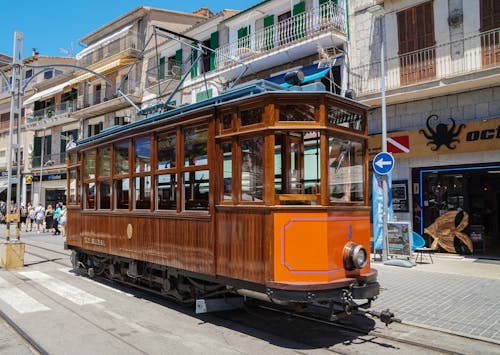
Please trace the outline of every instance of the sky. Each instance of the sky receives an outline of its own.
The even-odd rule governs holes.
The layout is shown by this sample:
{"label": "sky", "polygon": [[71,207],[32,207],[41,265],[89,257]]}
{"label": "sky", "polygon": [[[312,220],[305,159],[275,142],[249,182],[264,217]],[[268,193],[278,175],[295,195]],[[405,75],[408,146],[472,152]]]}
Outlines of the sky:
{"label": "sky", "polygon": [[40,55],[51,56],[63,56],[74,55],[84,48],[78,43],[81,38],[132,10],[140,6],[147,6],[178,11],[191,12],[202,7],[207,7],[215,13],[223,9],[230,9],[243,10],[260,2],[262,0],[214,0],[210,1],[196,0],[145,0],[141,1],[127,0],[76,0],[72,1],[64,0],[19,0],[15,1],[2,1],[2,13],[0,17],[0,53],[11,56],[13,52],[13,40],[15,31],[22,32],[24,36],[23,45],[23,58],[30,56],[34,47]]}

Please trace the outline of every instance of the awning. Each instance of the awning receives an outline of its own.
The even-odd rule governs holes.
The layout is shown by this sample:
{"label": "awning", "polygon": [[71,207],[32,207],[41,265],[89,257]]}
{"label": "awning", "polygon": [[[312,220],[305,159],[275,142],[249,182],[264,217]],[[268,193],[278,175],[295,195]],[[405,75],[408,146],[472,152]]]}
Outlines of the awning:
{"label": "awning", "polygon": [[114,40],[120,37],[130,30],[135,23],[135,22],[130,25],[126,26],[120,30],[94,43],[85,48],[77,54],[76,55],[76,59],[80,59],[88,53],[100,46],[101,46],[105,45]]}
{"label": "awning", "polygon": [[[136,60],[133,58],[123,58],[121,59],[117,59],[109,63],[95,69],[93,71],[99,74],[104,74],[113,70],[121,67],[134,61]],[[70,85],[75,84],[86,80],[94,77],[95,75],[92,73],[88,72],[75,78],[69,81]]]}
{"label": "awning", "polygon": [[[304,79],[301,83],[307,83],[325,77],[330,71],[333,67],[322,68],[318,68],[318,64],[311,65],[300,68],[304,75]],[[282,86],[287,87],[292,86],[284,82],[285,73],[280,74],[266,79],[268,81],[278,84]],[[342,64],[343,60],[342,61],[343,57],[339,57],[336,61],[334,66],[338,66]]]}
{"label": "awning", "polygon": [[69,85],[71,85],[71,81],[68,81],[45,90],[39,92],[31,96],[26,100],[23,103],[23,105],[27,105],[32,103],[49,97],[61,91],[66,87]]}

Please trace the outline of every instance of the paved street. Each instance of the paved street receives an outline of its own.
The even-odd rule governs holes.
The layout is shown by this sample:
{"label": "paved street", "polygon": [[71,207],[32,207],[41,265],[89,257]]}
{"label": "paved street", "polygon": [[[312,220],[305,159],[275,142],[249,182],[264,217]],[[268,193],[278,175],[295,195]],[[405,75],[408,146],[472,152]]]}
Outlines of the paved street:
{"label": "paved street", "polygon": [[[373,262],[373,266],[379,271],[379,278],[382,288],[381,294],[374,304],[374,311],[388,308],[406,323],[463,335],[474,338],[483,339],[496,342],[500,345],[500,297],[500,261],[469,258],[441,254],[434,256],[434,264],[423,263],[411,268],[388,266],[378,262]],[[47,233],[32,233],[22,233],[22,240],[28,243],[35,241],[42,244],[55,246],[62,251],[64,238]],[[28,271],[34,267],[44,266],[26,256],[25,261],[27,267],[18,272]],[[0,333],[12,343],[16,339],[9,336],[10,332],[6,327]],[[3,224],[0,228],[0,237],[5,237],[5,227]],[[69,256],[60,256],[59,260],[66,259],[69,266]],[[2,306],[0,301],[0,309],[10,310]]]}
{"label": "paved street", "polygon": [[378,261],[372,264],[379,272],[379,280],[383,289],[379,298],[374,304],[374,308],[378,310],[389,308],[406,323],[416,324],[431,327],[478,338],[485,338],[500,343],[500,261],[444,256],[434,256],[434,264],[419,264],[415,267],[411,268],[384,265]]}

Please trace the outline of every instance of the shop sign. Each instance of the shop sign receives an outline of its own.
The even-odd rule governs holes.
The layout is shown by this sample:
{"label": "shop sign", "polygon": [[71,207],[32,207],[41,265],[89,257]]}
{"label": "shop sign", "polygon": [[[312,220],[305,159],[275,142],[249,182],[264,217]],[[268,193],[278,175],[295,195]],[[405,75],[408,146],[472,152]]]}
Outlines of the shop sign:
{"label": "shop sign", "polygon": [[[438,115],[431,115],[425,121],[425,128],[408,131],[401,131],[388,133],[388,140],[403,136],[408,136],[408,147],[412,147],[406,152],[398,153],[398,157],[405,158],[434,155],[477,152],[500,150],[500,118],[482,121],[471,122],[464,124],[457,124],[454,119],[450,118],[438,121]],[[372,158],[381,151],[381,135],[374,135],[370,137],[368,145],[369,153]]]}

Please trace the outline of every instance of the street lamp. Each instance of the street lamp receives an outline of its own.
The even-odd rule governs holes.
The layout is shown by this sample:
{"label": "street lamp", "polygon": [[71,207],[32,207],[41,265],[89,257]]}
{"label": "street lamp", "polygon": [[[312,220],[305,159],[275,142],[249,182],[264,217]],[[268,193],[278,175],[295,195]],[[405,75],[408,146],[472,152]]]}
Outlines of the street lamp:
{"label": "street lamp", "polygon": [[[380,45],[380,78],[381,100],[381,110],[382,132],[382,152],[387,152],[387,127],[386,106],[385,83],[385,50],[384,27],[384,19],[385,13],[384,8],[378,4],[371,6],[366,10],[374,16],[374,17],[379,19],[380,37],[381,44]],[[385,262],[388,258],[387,232],[388,212],[388,175],[381,175],[382,184],[383,204],[383,237],[382,260]]]}

